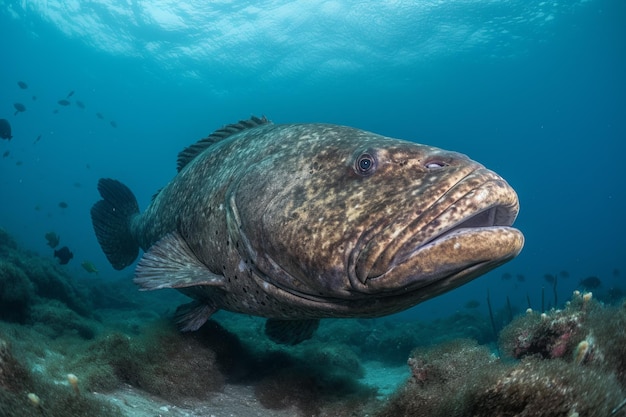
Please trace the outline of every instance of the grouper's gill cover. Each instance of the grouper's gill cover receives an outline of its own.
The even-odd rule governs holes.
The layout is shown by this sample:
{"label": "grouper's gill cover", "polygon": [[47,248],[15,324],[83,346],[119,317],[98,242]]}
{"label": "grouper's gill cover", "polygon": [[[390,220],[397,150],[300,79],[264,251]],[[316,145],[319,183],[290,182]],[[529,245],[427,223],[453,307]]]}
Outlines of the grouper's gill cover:
{"label": "grouper's gill cover", "polygon": [[323,124],[271,124],[266,118],[253,118],[223,128],[180,153],[178,163],[179,173],[157,194],[145,212],[139,215],[136,201],[127,187],[115,180],[101,179],[98,186],[103,198],[92,207],[93,228],[106,255],[114,267],[120,270],[134,262],[139,247],[147,251],[138,264],[135,281],[142,289],[175,288],[196,300],[181,310],[179,320],[184,330],[198,329],[218,308],[270,318],[265,330],[276,342],[295,343],[311,336],[321,317],[375,317],[397,312],[463,284],[515,257],[523,247],[523,234],[511,226],[519,210],[516,193],[500,176],[460,154],[343,126]]}

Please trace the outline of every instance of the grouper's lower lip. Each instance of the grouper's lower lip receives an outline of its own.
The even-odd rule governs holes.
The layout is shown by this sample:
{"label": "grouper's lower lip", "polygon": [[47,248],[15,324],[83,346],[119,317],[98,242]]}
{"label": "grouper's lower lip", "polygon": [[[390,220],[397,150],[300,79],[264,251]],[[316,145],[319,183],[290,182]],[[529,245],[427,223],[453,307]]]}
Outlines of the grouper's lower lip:
{"label": "grouper's lower lip", "polygon": [[405,292],[418,290],[423,287],[428,287],[430,295],[434,291],[441,293],[462,285],[472,279],[510,260],[519,254],[524,244],[523,234],[517,229],[505,226],[491,226],[489,227],[461,228],[450,231],[415,249],[410,253],[405,254],[404,258],[394,263],[387,272],[377,277],[370,277],[366,283],[367,292],[387,292],[391,294],[398,291]]}

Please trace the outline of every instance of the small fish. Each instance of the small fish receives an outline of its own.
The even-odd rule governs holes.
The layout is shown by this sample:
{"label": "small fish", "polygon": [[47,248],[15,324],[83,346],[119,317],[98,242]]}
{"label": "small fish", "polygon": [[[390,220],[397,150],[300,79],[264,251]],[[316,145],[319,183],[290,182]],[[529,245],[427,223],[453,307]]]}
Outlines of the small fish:
{"label": "small fish", "polygon": [[18,85],[20,89],[27,89],[28,87],[28,86],[25,82],[21,81],[18,81],[17,84]]}
{"label": "small fish", "polygon": [[102,119],[104,119],[104,116],[100,113],[96,113],[97,118]]}
{"label": "small fish", "polygon": [[41,133],[40,136],[39,134],[33,143],[34,144],[38,143],[42,137]]}
{"label": "small fish", "polygon": [[555,275],[549,274],[545,274],[544,276],[544,280],[549,283],[552,284],[554,283],[556,278]]}
{"label": "small fish", "polygon": [[474,309],[480,306],[480,302],[479,302],[476,300],[470,300],[465,304],[465,308],[468,309]]}
{"label": "small fish", "polygon": [[501,275],[501,279],[504,280],[510,280],[512,278],[512,274],[507,272]]}
{"label": "small fish", "polygon": [[616,268],[614,269],[613,269],[612,273],[613,277],[617,278],[618,277],[620,276],[620,270]]}
{"label": "small fish", "polygon": [[69,98],[74,95],[74,90],[73,90],[69,92],[66,97],[66,98],[70,99]]}
{"label": "small fish", "polygon": [[0,138],[4,139],[9,140],[12,138],[12,131],[11,126],[8,120],[4,119],[0,119]]}
{"label": "small fish", "polygon": [[75,188],[81,188],[82,186],[82,184],[78,182],[76,182],[73,184]]}
{"label": "small fish", "polygon": [[21,160],[17,160],[19,161],[16,161],[16,166],[20,166],[24,164],[23,163]]}
{"label": "small fish", "polygon": [[81,109],[85,109],[85,104],[81,101],[77,101],[79,100],[75,101],[76,106]]}
{"label": "small fish", "polygon": [[559,276],[563,278],[569,278],[570,275],[568,271],[564,270],[563,270],[559,272]]}
{"label": "small fish", "polygon": [[62,201],[60,202],[59,202],[58,206],[63,209],[67,208],[68,206],[68,204],[66,202]]}
{"label": "small fish", "polygon": [[254,117],[224,127],[178,154],[178,173],[159,193],[142,214],[130,188],[113,179],[99,179],[98,188],[102,199],[92,206],[91,217],[98,242],[114,268],[120,270],[132,264],[142,248],[146,250],[137,267],[134,280],[143,290],[175,288],[196,300],[177,311],[180,330],[197,330],[219,309],[266,317],[265,332],[275,343],[296,344],[313,336],[321,318],[354,318],[379,317],[398,312],[464,284],[514,258],[523,248],[523,234],[512,226],[519,209],[517,194],[501,176],[461,154],[343,126],[328,124],[273,124],[265,118]]}
{"label": "small fish", "polygon": [[59,259],[60,264],[63,265],[67,264],[73,257],[73,254],[67,246],[65,246],[57,250],[54,251],[54,256]]}
{"label": "small fish", "polygon": [[26,110],[26,108],[23,104],[19,103],[14,103],[14,107],[16,110],[14,114],[15,115],[16,115],[21,112],[25,112]]}
{"label": "small fish", "polygon": [[32,98],[33,101],[36,101],[37,100],[37,96],[33,95]]}
{"label": "small fish", "polygon": [[525,276],[521,274],[517,274],[516,277],[517,281],[520,282],[525,282]]}
{"label": "small fish", "polygon": [[81,266],[89,273],[94,273],[97,275],[99,272],[93,263],[89,261],[85,261],[81,263]]}
{"label": "small fish", "polygon": [[114,121],[110,121],[110,125],[114,128],[117,128],[117,123]]}
{"label": "small fish", "polygon": [[[47,241],[48,246],[49,246],[53,249],[57,247],[60,241],[60,236],[54,232],[51,231],[46,233],[44,237]],[[39,210],[39,206],[36,206],[36,210]]]}
{"label": "small fish", "polygon": [[71,104],[69,100],[63,99],[62,99],[58,101],[58,104],[64,106],[69,106]]}
{"label": "small fish", "polygon": [[10,152],[9,150],[5,151],[3,154],[3,158],[5,158],[9,156]]}
{"label": "small fish", "polygon": [[595,289],[601,286],[602,284],[601,280],[596,276],[590,276],[580,281],[579,285],[584,288],[588,290],[593,289]]}

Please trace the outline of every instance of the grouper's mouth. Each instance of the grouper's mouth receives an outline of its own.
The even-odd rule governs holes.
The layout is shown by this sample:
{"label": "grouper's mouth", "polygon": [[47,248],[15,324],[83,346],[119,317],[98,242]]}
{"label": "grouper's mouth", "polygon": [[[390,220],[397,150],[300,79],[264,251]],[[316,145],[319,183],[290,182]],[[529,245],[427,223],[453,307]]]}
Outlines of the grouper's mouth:
{"label": "grouper's mouth", "polygon": [[365,293],[386,293],[390,295],[418,290],[423,287],[429,287],[429,292],[444,292],[461,285],[516,256],[523,247],[523,236],[519,230],[511,227],[519,211],[517,195],[511,187],[498,175],[484,168],[480,168],[461,180],[434,202],[426,207],[420,207],[413,217],[401,224],[391,221],[373,233],[361,237],[354,248],[348,267],[348,273],[353,291]]}

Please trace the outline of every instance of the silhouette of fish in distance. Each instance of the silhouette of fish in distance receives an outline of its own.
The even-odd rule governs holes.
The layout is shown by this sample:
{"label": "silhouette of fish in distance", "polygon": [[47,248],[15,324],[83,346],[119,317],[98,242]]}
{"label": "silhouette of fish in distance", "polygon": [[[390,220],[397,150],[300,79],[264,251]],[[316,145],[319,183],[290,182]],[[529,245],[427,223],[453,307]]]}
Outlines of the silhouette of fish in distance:
{"label": "silhouette of fish in distance", "polygon": [[503,178],[461,154],[343,126],[327,124],[274,124],[263,118],[254,117],[222,128],[178,154],[178,174],[155,196],[146,211],[141,214],[134,195],[124,184],[112,179],[100,179],[98,189],[102,199],[92,206],[91,215],[96,236],[111,265],[119,271],[134,262],[141,247],[146,252],[136,267],[134,282],[144,290],[175,288],[196,301],[179,307],[176,319],[182,332],[196,330],[218,309],[266,317],[265,333],[277,343],[296,344],[311,337],[322,318],[377,317],[398,312],[453,289],[514,258],[523,249],[523,233],[511,226],[519,211],[518,196]]}
{"label": "silhouette of fish in distance", "polygon": [[73,254],[67,246],[64,246],[58,250],[54,250],[54,256],[59,259],[59,263],[62,265],[68,264],[67,263],[73,258]]}
{"label": "silhouette of fish in distance", "polygon": [[11,126],[8,120],[4,119],[0,119],[0,138],[4,139],[9,140],[12,138],[12,131]]}

